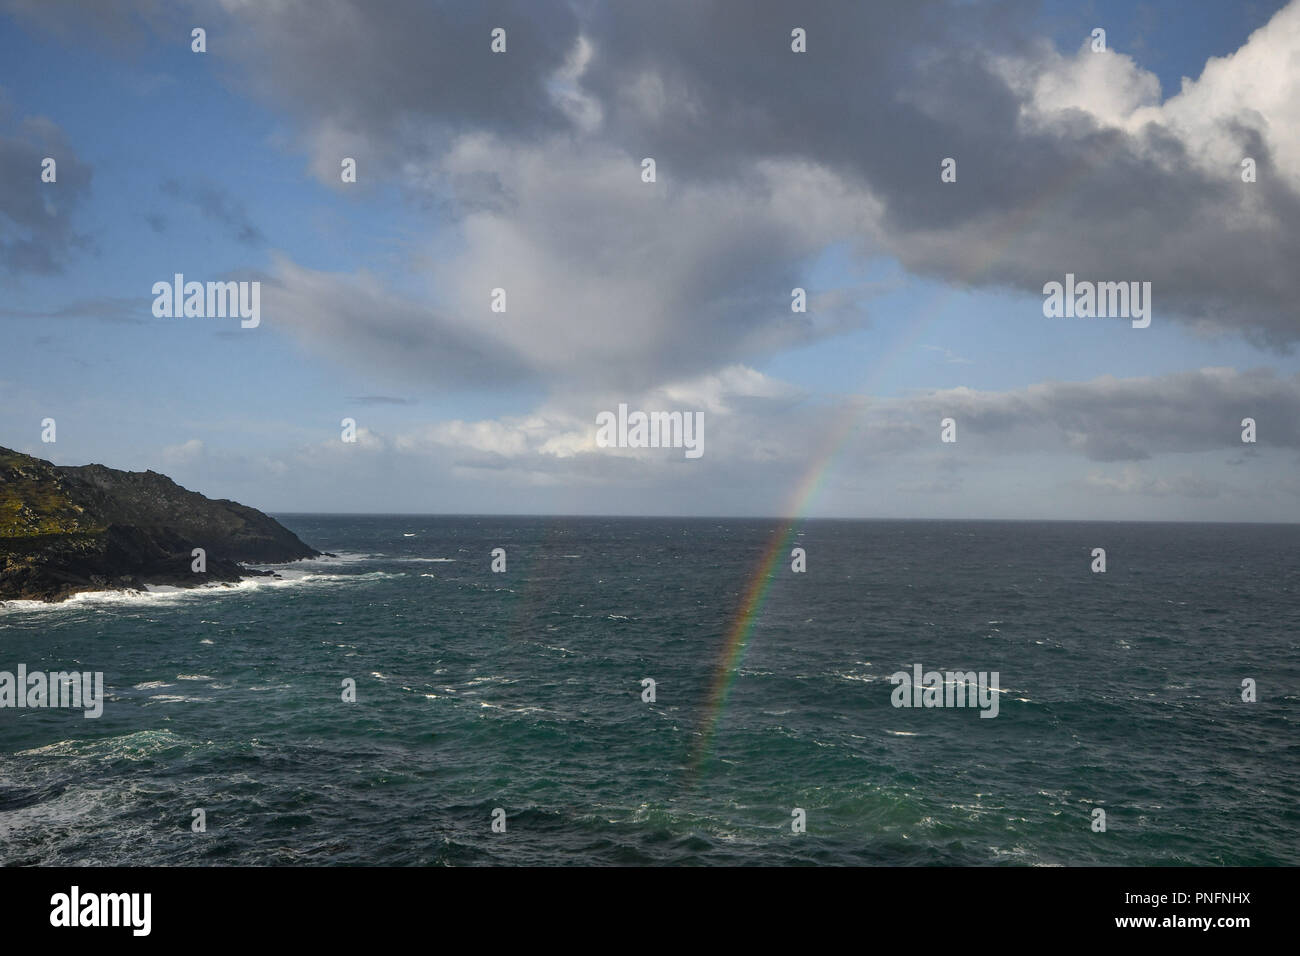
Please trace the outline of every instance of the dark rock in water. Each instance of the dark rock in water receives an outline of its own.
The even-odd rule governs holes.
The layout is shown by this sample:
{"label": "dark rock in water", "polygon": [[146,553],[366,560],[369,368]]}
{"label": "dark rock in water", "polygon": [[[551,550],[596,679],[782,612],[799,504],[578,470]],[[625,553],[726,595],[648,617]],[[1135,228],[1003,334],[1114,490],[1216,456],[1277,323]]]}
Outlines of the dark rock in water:
{"label": "dark rock in water", "polygon": [[[63,467],[0,447],[0,600],[27,599],[58,601],[80,591],[140,588],[147,584],[191,586],[217,582],[235,582],[247,576],[270,573],[244,567],[242,562],[279,563],[321,556],[275,520],[257,510],[228,500],[211,500],[155,472],[124,472],[98,465]],[[206,553],[206,572],[193,572],[192,550],[201,547]]]}

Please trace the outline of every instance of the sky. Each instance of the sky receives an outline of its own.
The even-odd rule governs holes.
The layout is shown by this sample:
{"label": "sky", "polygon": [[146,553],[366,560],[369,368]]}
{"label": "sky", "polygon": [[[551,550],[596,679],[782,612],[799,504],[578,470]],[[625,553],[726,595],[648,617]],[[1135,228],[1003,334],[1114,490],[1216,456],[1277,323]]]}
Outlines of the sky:
{"label": "sky", "polygon": [[[191,489],[273,512],[484,513],[1224,521],[1300,521],[1300,2],[936,0],[902,3],[663,0],[645,4],[550,0],[460,3],[345,0],[0,0],[0,444],[59,463],[161,471]],[[1150,282],[1151,322],[1044,315],[1044,287],[1069,275],[1092,282]],[[236,316],[155,316],[153,285],[185,280],[260,282],[260,324],[246,329]],[[702,453],[602,444],[597,417],[619,408],[702,415]],[[806,289],[807,311],[791,311],[794,288]],[[41,181],[44,158],[56,159],[55,182]],[[356,161],[356,182],[342,181],[343,158]],[[792,51],[793,29],[805,30],[806,52]]]}

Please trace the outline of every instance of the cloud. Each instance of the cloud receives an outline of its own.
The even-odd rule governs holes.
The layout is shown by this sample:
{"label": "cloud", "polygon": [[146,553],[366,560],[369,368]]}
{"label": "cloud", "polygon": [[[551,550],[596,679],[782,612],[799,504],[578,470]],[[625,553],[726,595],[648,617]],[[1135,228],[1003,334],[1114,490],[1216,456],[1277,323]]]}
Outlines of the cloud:
{"label": "cloud", "polygon": [[[1281,10],[1232,56],[1209,61],[1201,76],[1162,102],[1155,77],[1123,52],[1059,51],[1030,32],[1035,22],[1021,2],[820,3],[798,10],[809,52],[790,52],[791,10],[781,0],[661,0],[653,4],[577,4],[518,0],[470,5],[415,2],[254,3],[193,4],[212,21],[211,57],[231,63],[231,81],[283,112],[317,176],[338,189],[339,158],[353,155],[376,182],[399,185],[448,215],[462,251],[441,273],[438,303],[464,323],[494,286],[508,287],[519,306],[488,334],[528,358],[540,377],[567,374],[568,354],[613,377],[643,362],[647,379],[742,361],[863,321],[840,314],[815,330],[771,312],[813,254],[843,240],[862,258],[892,254],[913,273],[964,286],[1016,289],[1038,297],[1044,283],[1072,272],[1084,279],[1151,281],[1157,322],[1178,321],[1207,333],[1237,332],[1258,344],[1284,349],[1300,338],[1300,269],[1300,107],[1289,64],[1300,54],[1300,0]],[[121,18],[157,23],[158,4],[137,0],[121,7]],[[642,189],[636,165],[647,155],[657,160],[659,183]],[[489,31],[507,27],[508,52],[490,53]],[[1258,183],[1240,182],[1242,156],[1258,161]],[[939,162],[957,159],[958,182],[940,183]],[[687,314],[701,332],[689,348],[682,341]],[[608,331],[618,315],[623,338]]]}
{"label": "cloud", "polygon": [[[469,511],[634,514],[811,514],[882,516],[1294,520],[1300,512],[1300,485],[1293,476],[1300,443],[1300,380],[1252,370],[1212,369],[1154,377],[1039,384],[998,392],[950,389],[885,399],[817,397],[742,365],[645,390],[568,391],[523,414],[359,428],[356,443],[344,443],[335,429],[294,429],[263,421],[240,429],[236,448],[191,439],[155,455],[182,484],[263,507],[302,511],[317,508],[421,512]],[[596,414],[624,401],[633,409],[704,412],[704,456],[688,461],[679,449],[602,448],[595,445]],[[1243,408],[1259,421],[1259,445],[1240,443]],[[958,419],[958,443],[940,443],[940,410]],[[816,494],[791,500],[788,489],[816,488]],[[1127,446],[1127,458],[1107,450]]]}
{"label": "cloud", "polygon": [[49,310],[36,310],[0,308],[0,317],[43,320],[48,319],[90,318],[119,323],[143,323],[150,318],[148,299],[142,301],[141,297],[122,297],[101,296],[93,298],[78,300]]}
{"label": "cloud", "polygon": [[402,406],[415,404],[414,400],[399,397],[381,396],[350,396],[347,400],[354,403],[365,406],[392,405]]}
{"label": "cloud", "polygon": [[[1219,486],[1185,481],[1172,456],[1241,460],[1243,480],[1300,447],[1297,382],[1264,370],[1204,369],[1157,377],[1044,383],[1006,391],[947,389],[888,398],[811,396],[759,373],[766,357],[868,326],[879,288],[814,281],[884,259],[955,289],[1018,289],[1020,306],[1037,314],[1042,284],[1071,272],[1083,279],[1151,281],[1155,319],[1286,349],[1300,336],[1300,117],[1292,64],[1300,55],[1300,1],[1287,6],[1231,56],[1213,60],[1168,98],[1138,58],[1043,41],[1024,2],[817,3],[797,10],[778,0],[662,0],[656,4],[368,2],[349,0],[162,4],[136,0],[95,12],[110,37],[157,30],[156,43],[180,46],[171,19],[209,23],[209,66],[268,106],[307,169],[336,190],[340,157],[357,157],[364,180],[409,202],[399,242],[405,272],[325,271],[283,252],[263,279],[263,324],[293,336],[304,348],[372,374],[376,393],[354,401],[382,405],[389,390],[529,388],[545,396],[526,414],[442,422],[313,447],[299,461],[387,474],[413,462],[449,481],[602,491],[602,502],[629,488],[647,500],[773,503],[779,489],[832,460],[841,488],[967,496],[1010,460],[1098,465],[1076,492],[1113,498],[1192,498]],[[706,456],[697,463],[647,450],[593,448],[594,415],[623,401],[648,408],[699,408],[706,412]],[[166,189],[251,245],[257,228],[222,187],[173,183]],[[1240,447],[1240,421],[1248,415],[1260,422],[1260,450]],[[959,444],[940,449],[938,420],[958,420]],[[808,30],[809,53],[789,52],[794,17]],[[790,288],[808,288],[809,313],[790,312]],[[489,52],[488,31],[507,27],[508,53]],[[940,183],[939,161],[957,159],[958,182]],[[1240,181],[1241,157],[1258,161],[1258,183]],[[499,286],[509,296],[506,313],[489,310],[490,292]],[[56,14],[24,1],[23,16],[50,23]],[[657,183],[640,181],[645,156],[657,160]],[[45,241],[56,264],[76,245]],[[29,231],[42,224],[35,206],[20,212]],[[59,0],[57,16],[89,7]]]}
{"label": "cloud", "polygon": [[[548,401],[529,414],[476,421],[442,421],[395,435],[391,446],[401,454],[430,457],[466,473],[478,469],[501,472],[501,481],[529,483],[566,481],[588,486],[619,482],[651,486],[683,461],[681,451],[649,448],[603,448],[596,445],[597,415],[625,403],[633,410],[701,412],[705,415],[705,448],[711,464],[690,474],[673,475],[687,484],[712,481],[754,461],[793,465],[807,452],[808,433],[794,442],[792,429],[807,425],[803,416],[790,417],[808,397],[799,390],[741,365],[646,390],[571,391]],[[766,437],[758,426],[766,417],[772,429]],[[716,421],[727,423],[715,440],[712,433]]]}
{"label": "cloud", "polygon": [[[459,140],[443,164],[458,196],[472,198],[476,207],[460,223],[463,245],[458,252],[430,264],[435,281],[461,315],[484,314],[490,288],[506,288],[510,312],[491,318],[492,335],[528,357],[543,377],[618,381],[637,388],[809,342],[865,323],[867,314],[857,299],[797,316],[790,312],[790,290],[803,281],[803,267],[831,237],[848,238],[863,229],[870,198],[846,193],[838,181],[810,165],[756,164],[742,180],[723,188],[673,182],[670,172],[655,184],[642,183],[638,155],[559,139],[524,151],[494,138]],[[502,192],[480,184],[483,172],[508,185]]]}
{"label": "cloud", "polygon": [[[1205,331],[1241,331],[1256,342],[1283,347],[1300,336],[1297,271],[1286,266],[1300,254],[1300,182],[1294,174],[1300,113],[1290,65],[1300,53],[1300,2],[1289,5],[1230,59],[1211,61],[1201,78],[1161,105],[1157,79],[1122,54],[1081,49],[1066,56],[1002,18],[1009,5],[826,5],[798,14],[809,35],[809,53],[793,56],[781,45],[791,18],[782,4],[758,4],[741,19],[732,5],[684,3],[603,7],[592,29],[596,51],[584,85],[610,107],[606,125],[623,138],[645,142],[677,176],[723,181],[756,156],[784,156],[816,163],[881,201],[880,241],[913,272],[954,283],[1040,293],[1043,283],[1071,271],[1082,277],[1152,281],[1158,321],[1179,320]],[[626,94],[642,88],[678,90],[673,111],[660,111],[657,97]],[[1242,184],[1239,161],[1248,155],[1260,164],[1259,182]],[[958,182],[939,183],[939,160],[957,159]],[[861,91],[861,95],[825,96],[826,90]]]}
{"label": "cloud", "polygon": [[188,48],[190,20],[186,8],[195,13],[211,5],[200,0],[188,3],[169,0],[124,0],[120,3],[105,4],[92,0],[3,0],[4,11],[20,20],[38,26],[63,40],[87,43],[124,55],[138,56],[159,36],[178,36]]}
{"label": "cloud", "polygon": [[[419,165],[422,158],[465,131],[506,131],[524,138],[569,127],[566,111],[547,88],[550,80],[572,70],[579,29],[577,17],[569,3],[505,0],[468,4],[442,0],[374,3],[333,0],[325,5],[307,2],[260,3],[226,0],[219,5],[224,29],[233,42],[211,47],[216,54],[235,58],[242,87],[295,117],[308,142],[315,145],[312,169],[327,184],[338,185],[339,158],[351,155],[363,167],[391,181],[404,164]],[[498,26],[507,29],[507,52],[495,55],[490,51],[491,31]],[[339,75],[337,64],[349,64],[345,75]]]}
{"label": "cloud", "polygon": [[370,371],[379,368],[435,390],[454,388],[491,388],[503,380],[517,383],[535,380],[531,363],[489,330],[486,289],[477,325],[467,318],[395,294],[377,277],[364,273],[349,275],[310,270],[280,257],[271,275],[262,279],[262,324],[284,330],[315,352],[344,364]]}
{"label": "cloud", "polygon": [[[1205,369],[1150,378],[1103,378],[1081,383],[1042,383],[999,393],[955,388],[884,400],[850,396],[827,402],[742,365],[641,391],[576,392],[552,398],[530,414],[474,421],[443,421],[396,434],[386,446],[401,453],[433,456],[461,467],[564,475],[573,481],[645,480],[675,472],[681,456],[662,449],[600,448],[595,444],[596,414],[626,402],[630,409],[704,412],[706,452],[697,467],[700,485],[751,472],[758,465],[798,470],[831,465],[848,474],[888,471],[905,462],[921,463],[927,481],[908,479],[908,491],[951,492],[962,486],[961,468],[989,467],[1016,457],[1045,455],[1103,463],[1126,462],[1246,449],[1252,457],[1277,449],[1300,451],[1300,376],[1282,380],[1266,370]],[[1250,447],[1241,442],[1241,418],[1256,418],[1261,443]],[[954,417],[959,441],[954,445],[940,444],[940,419]],[[1109,479],[1092,487],[1102,490],[1124,490]]]}
{"label": "cloud", "polygon": [[[1103,378],[1081,383],[1043,383],[1003,392],[950,389],[885,400],[848,397],[827,403],[741,365],[638,393],[573,396],[548,402],[532,414],[473,422],[453,421],[420,428],[394,438],[398,451],[449,456],[458,466],[567,474],[574,481],[640,480],[673,473],[679,457],[658,449],[598,448],[595,443],[595,415],[625,401],[631,409],[704,411],[706,451],[696,476],[699,484],[729,480],[760,465],[798,471],[832,464],[845,474],[887,472],[911,461],[927,479],[909,478],[904,487],[911,492],[954,492],[963,486],[961,469],[994,467],[1013,458],[1051,456],[1104,463],[1127,462],[1227,451],[1300,450],[1300,376],[1282,380],[1266,370],[1205,369],[1150,378]],[[1109,492],[1199,495],[1218,484],[1116,484],[1114,479],[1099,479],[1088,487]],[[1261,445],[1242,446],[1241,418],[1256,418]],[[946,416],[957,420],[958,443],[941,446],[939,422]],[[620,471],[618,461],[637,462],[638,475]]]}
{"label": "cloud", "polygon": [[1156,377],[1120,379],[1107,375],[1089,382],[1046,382],[1007,392],[981,392],[965,388],[936,391],[897,402],[890,413],[906,418],[918,412],[933,419],[950,415],[958,421],[959,435],[972,434],[989,439],[991,449],[1025,451],[1038,446],[1044,435],[1052,436],[1065,447],[1093,461],[1138,461],[1155,455],[1223,449],[1241,451],[1241,419],[1251,416],[1268,434],[1265,446],[1300,450],[1300,375],[1281,379],[1268,369],[1206,368]]}
{"label": "cloud", "polygon": [[938,352],[942,354],[946,363],[951,364],[972,364],[972,360],[959,356],[950,349],[926,344],[922,344],[921,348],[928,351]]}
{"label": "cloud", "polygon": [[[803,264],[818,253],[827,235],[852,236],[870,201],[843,193],[837,182],[812,167],[757,166],[746,182],[724,190],[641,181],[637,156],[556,141],[523,152],[492,138],[473,137],[457,143],[442,167],[458,194],[474,206],[459,223],[460,245],[455,251],[432,251],[421,264],[431,289],[425,299],[396,297],[377,278],[323,274],[283,261],[275,288],[264,288],[264,315],[277,317],[308,345],[384,370],[455,384],[517,381],[598,386],[619,383],[636,390],[823,338],[866,323],[865,289],[836,301],[815,300],[807,315],[790,312],[790,290],[802,281]],[[506,312],[490,311],[493,289],[506,291]],[[498,191],[497,181],[510,182],[509,191]]]}
{"label": "cloud", "polygon": [[[87,201],[93,168],[77,156],[59,126],[44,117],[27,117],[17,122],[5,122],[5,110],[0,109],[0,271],[12,275],[48,275],[61,273],[75,254],[92,248],[91,239],[73,227],[74,214]],[[42,182],[42,162],[47,157],[55,160],[56,182]]]}
{"label": "cloud", "polygon": [[[1287,65],[1300,54],[1300,1],[1281,11],[1233,56],[1210,61],[1201,77],[1162,103],[1156,78],[1123,53],[1060,52],[1027,32],[1023,8],[1015,3],[820,4],[798,12],[810,40],[807,54],[789,52],[790,12],[785,4],[666,0],[658,4],[540,5],[557,16],[517,46],[528,58],[491,83],[499,60],[472,43],[493,16],[534,31],[536,23],[511,4],[445,27],[461,39],[457,103],[431,85],[430,50],[395,39],[396,5],[370,24],[345,2],[315,31],[303,31],[295,4],[239,8],[240,29],[258,28],[251,50],[275,46],[279,55],[244,61],[262,92],[296,116],[315,164],[335,180],[342,136],[377,151],[408,188],[435,193],[460,212],[466,248],[457,269],[473,277],[476,302],[487,271],[508,254],[517,257],[535,303],[586,262],[591,291],[568,289],[573,316],[534,323],[535,341],[523,343],[549,365],[574,339],[567,325],[599,328],[594,313],[633,308],[630,348],[641,352],[652,337],[670,362],[675,310],[691,309],[723,341],[736,334],[752,349],[787,347],[790,336],[768,335],[757,279],[793,284],[803,258],[837,240],[850,240],[861,256],[892,254],[914,273],[964,285],[1013,288],[1040,296],[1043,284],[1071,272],[1090,279],[1152,281],[1156,321],[1181,321],[1204,332],[1239,331],[1258,344],[1284,348],[1300,337],[1300,273],[1289,266],[1300,254],[1300,108]],[[646,255],[670,276],[678,247],[682,258],[707,254],[708,268],[648,290]],[[648,154],[657,160],[660,183],[640,196],[619,188]],[[346,43],[356,72],[343,86],[318,75],[350,30]],[[1260,164],[1258,183],[1241,183],[1240,159],[1249,154]],[[958,183],[939,182],[939,160],[957,158]],[[756,353],[740,347],[711,357],[718,366]],[[518,97],[509,108],[495,98],[508,88]]]}
{"label": "cloud", "polygon": [[1107,495],[1133,495],[1153,497],[1176,496],[1190,498],[1214,498],[1228,490],[1224,483],[1193,475],[1179,475],[1168,479],[1142,474],[1131,466],[1125,468],[1120,476],[1106,476],[1092,473],[1082,480],[1082,484],[1090,490]]}
{"label": "cloud", "polygon": [[[188,204],[209,220],[225,227],[231,237],[242,243],[253,244],[263,240],[262,233],[249,217],[242,202],[232,197],[225,188],[211,182],[183,183],[173,178],[162,182],[160,189],[164,195]],[[158,232],[164,231],[151,218],[150,225]]]}
{"label": "cloud", "polygon": [[162,449],[161,456],[165,464],[170,467],[174,467],[191,465],[204,455],[205,447],[203,440],[195,438],[180,444],[168,446]]}

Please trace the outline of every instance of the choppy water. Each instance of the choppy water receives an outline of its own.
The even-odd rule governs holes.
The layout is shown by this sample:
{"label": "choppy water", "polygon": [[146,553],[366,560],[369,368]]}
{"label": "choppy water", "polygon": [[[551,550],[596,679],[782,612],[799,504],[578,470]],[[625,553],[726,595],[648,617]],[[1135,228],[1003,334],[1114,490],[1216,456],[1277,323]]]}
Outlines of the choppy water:
{"label": "choppy water", "polygon": [[[282,520],[308,542],[340,558],[292,566],[283,580],[209,590],[87,597],[59,607],[0,608],[0,670],[103,670],[110,695],[100,720],[61,710],[0,710],[0,862],[8,864],[477,864],[481,863],[1300,864],[1300,646],[1299,527],[1265,526],[967,522],[805,522],[794,541],[809,552],[806,575],[780,563],[702,769],[691,769],[725,635],[778,524],[771,521],[287,516]],[[893,708],[889,675],[919,662],[927,669],[999,671],[1002,691],[997,719],[979,719],[977,710]],[[1107,548],[1108,573],[1090,574],[1091,548]],[[490,551],[507,549],[507,573],[490,573]],[[808,833],[791,833],[793,807],[807,810]],[[1107,809],[1107,833],[1091,832],[1092,808]],[[1259,702],[1241,702],[1244,677],[1258,681]],[[358,703],[341,702],[341,680],[356,679]],[[490,832],[493,808],[506,809],[507,833]],[[206,810],[208,832],[191,833],[192,809]],[[641,678],[657,680],[657,702],[642,702]]]}

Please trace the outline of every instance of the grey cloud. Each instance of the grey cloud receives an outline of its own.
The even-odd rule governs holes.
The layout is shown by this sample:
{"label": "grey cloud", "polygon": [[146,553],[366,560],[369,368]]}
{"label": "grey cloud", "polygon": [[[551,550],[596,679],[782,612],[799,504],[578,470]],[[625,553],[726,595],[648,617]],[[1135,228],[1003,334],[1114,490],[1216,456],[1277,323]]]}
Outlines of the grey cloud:
{"label": "grey cloud", "polygon": [[[369,283],[335,278],[328,283],[349,289],[339,298],[303,270],[288,269],[280,279],[286,290],[304,283],[311,289],[292,307],[306,312],[287,320],[301,336],[383,370],[447,367],[447,357],[474,353],[464,364],[453,361],[457,382],[468,376],[486,385],[523,378],[552,386],[617,384],[638,390],[860,327],[867,321],[864,299],[880,292],[874,285],[845,290],[843,295],[814,299],[808,314],[792,314],[790,292],[829,231],[849,235],[862,215],[834,181],[809,168],[758,173],[746,187],[723,190],[642,184],[633,155],[557,141],[523,153],[493,139],[463,144],[447,161],[450,172],[492,170],[519,184],[508,211],[476,211],[462,223],[463,240],[453,253],[431,258],[423,267],[438,304],[400,300]],[[489,312],[489,295],[495,287],[507,290],[507,312]],[[352,316],[345,321],[325,322],[321,316],[337,314],[345,302]]]}
{"label": "grey cloud", "polygon": [[[343,445],[335,436],[293,438],[316,443],[288,451],[279,432],[271,455],[284,459],[257,472],[221,467],[219,449],[201,477],[209,483],[221,475],[221,493],[301,512],[322,505],[356,511],[374,510],[379,499],[387,510],[494,509],[503,513],[540,507],[562,513],[777,514],[789,506],[788,490],[818,474],[824,491],[806,504],[822,515],[1107,517],[1213,520],[1295,520],[1299,498],[1293,451],[1276,454],[1274,411],[1294,415],[1300,404],[1300,382],[1258,371],[1204,370],[1193,375],[1039,385],[1001,393],[945,393],[872,401],[852,397],[833,404],[793,395],[766,403],[738,401],[758,390],[752,378],[736,375],[717,389],[686,385],[673,407],[706,406],[705,457],[690,462],[669,448],[639,453],[570,445],[574,453],[556,453],[556,436],[594,432],[591,414],[603,397],[586,395],[560,409],[552,405],[525,416],[484,422],[430,423],[388,437],[363,429],[357,445]],[[1123,413],[1128,402],[1152,408],[1185,403],[1190,391],[1209,390],[1206,406],[1189,408],[1187,429],[1143,465],[1089,467],[1085,450],[1067,442],[1068,432],[1115,434],[1144,449],[1150,442]],[[1221,435],[1199,416],[1213,406],[1227,419],[1239,401],[1261,407],[1261,446],[1247,448],[1250,468],[1233,468],[1221,461],[1239,432]],[[941,446],[934,404],[952,398],[965,414],[986,406],[1003,410],[996,433],[959,416],[959,444]],[[828,437],[839,434],[847,416],[856,426],[826,472]],[[626,396],[633,404],[651,408],[649,396]],[[354,495],[341,503],[334,496],[341,486]],[[1032,469],[1033,481],[1017,481]]]}
{"label": "grey cloud", "polygon": [[366,406],[383,405],[394,405],[400,406],[416,404],[413,400],[404,398],[385,396],[353,396],[346,399],[350,402]]}
{"label": "grey cloud", "polygon": [[192,20],[186,11],[201,12],[206,5],[196,0],[129,0],[105,4],[96,0],[3,0],[0,7],[20,21],[36,25],[66,41],[90,44],[122,55],[139,57],[156,37],[172,37],[174,42],[188,50]]}
{"label": "grey cloud", "polygon": [[1167,478],[1141,474],[1130,470],[1117,477],[1090,475],[1079,482],[1085,489],[1107,495],[1133,495],[1153,497],[1164,497],[1173,496],[1205,499],[1214,498],[1231,490],[1225,483],[1192,475],[1177,475]]}
{"label": "grey cloud", "polygon": [[[562,286],[580,257],[554,251],[567,242],[609,287],[603,303],[572,321],[593,325],[608,301],[641,302],[639,321],[656,323],[654,349],[634,337],[616,370],[641,362],[648,376],[778,349],[799,342],[799,323],[766,324],[765,278],[788,289],[806,256],[832,242],[856,238],[862,255],[892,253],[912,272],[965,286],[1009,288],[1034,294],[1069,271],[1084,279],[1151,281],[1156,321],[1181,320],[1198,329],[1240,331],[1257,344],[1286,349],[1299,337],[1300,201],[1269,149],[1262,118],[1243,106],[1213,130],[1259,163],[1259,181],[1244,190],[1235,168],[1207,169],[1164,116],[1135,129],[1118,129],[1081,110],[1065,111],[1043,123],[1025,122],[1026,93],[1002,68],[1009,57],[1028,80],[1065,64],[1034,34],[1037,5],[1023,0],[974,4],[948,0],[895,4],[824,2],[791,7],[780,0],[660,0],[654,3],[576,4],[519,0],[480,4],[288,0],[277,4],[195,4],[223,32],[211,55],[232,66],[231,79],[288,112],[320,175],[336,182],[339,155],[360,155],[374,177],[411,185],[471,226],[487,216],[503,239],[515,216],[532,217],[518,251]],[[808,165],[839,181],[842,203],[869,212],[851,225],[806,203],[811,227],[785,216],[765,228],[716,229],[627,206],[620,220],[595,204],[583,155],[658,159],[658,196],[690,191],[693,201],[720,211],[774,187],[757,170],[772,163],[789,173]],[[658,291],[633,278],[647,249],[708,238],[707,257]],[[582,35],[592,57],[569,91],[597,103],[600,122],[574,125],[548,86]],[[480,133],[498,145],[484,163],[448,168],[464,138]],[[688,351],[671,347],[679,328],[670,317],[686,308],[709,333]],[[156,22],[158,4],[135,0],[119,16]],[[487,35],[494,25],[508,28],[509,53],[491,55]],[[940,184],[937,164],[946,155],[958,159],[958,183]],[[807,28],[809,53],[789,53],[791,26]],[[563,342],[567,318],[555,315],[539,326]],[[535,162],[563,164],[550,175],[527,177]],[[593,368],[610,356],[587,352]]]}
{"label": "grey cloud", "polygon": [[[242,202],[232,196],[225,188],[210,182],[183,182],[169,178],[161,184],[160,189],[164,195],[185,202],[206,218],[225,227],[231,237],[242,243],[252,244],[262,241],[262,233],[249,217]],[[151,219],[150,223],[158,232],[163,231]]]}
{"label": "grey cloud", "polygon": [[1097,462],[1137,461],[1159,454],[1226,449],[1241,451],[1242,418],[1256,419],[1260,446],[1300,449],[1300,376],[1278,379],[1271,370],[1203,369],[1151,378],[1117,379],[1110,376],[1079,383],[1048,382],[1013,392],[994,393],[957,389],[915,397],[899,407],[924,412],[937,423],[941,415],[956,418],[960,436],[973,433],[1026,449],[1037,447],[1030,439],[1035,429],[1055,434],[1066,446]]}
{"label": "grey cloud", "polygon": [[[1241,370],[1214,368],[1150,378],[1102,378],[1088,382],[1049,382],[1000,393],[955,389],[871,402],[854,396],[828,404],[798,393],[746,394],[743,378],[688,383],[650,392],[575,396],[550,404],[541,417],[433,428],[412,438],[412,448],[427,443],[479,451],[524,465],[580,473],[593,461],[615,458],[638,465],[676,462],[676,456],[622,456],[575,445],[571,456],[547,452],[562,435],[594,434],[594,413],[624,400],[634,408],[678,408],[706,410],[706,462],[697,467],[801,464],[824,456],[827,434],[844,433],[840,464],[848,471],[894,467],[901,461],[926,461],[926,472],[937,471],[943,487],[955,488],[964,467],[1017,455],[1052,455],[1104,463],[1141,461],[1174,455],[1230,451],[1258,461],[1275,449],[1300,450],[1300,376],[1280,378],[1267,369]],[[954,417],[959,436],[956,445],[940,444],[940,419]],[[1240,440],[1243,417],[1257,420],[1259,445],[1244,445]]]}
{"label": "grey cloud", "polygon": [[[432,144],[445,145],[446,137],[459,130],[499,130],[523,137],[568,127],[567,121],[547,92],[546,81],[564,62],[578,36],[579,23],[568,3],[530,0],[492,0],[468,4],[451,0],[290,2],[235,7],[223,21],[238,41],[220,49],[241,64],[240,82],[269,101],[290,110],[301,122],[353,150],[346,154],[389,162],[389,170],[415,159]],[[490,52],[490,32],[498,26],[507,30],[507,53]],[[382,176],[383,163],[369,165]],[[337,179],[338,160],[329,165]]]}
{"label": "grey cloud", "polygon": [[[30,117],[18,123],[0,125],[0,270],[12,274],[60,274],[74,254],[92,248],[90,237],[76,231],[72,223],[75,212],[85,201],[90,189],[93,168],[78,157],[59,128],[47,119]],[[56,160],[56,183],[41,182],[42,162],[46,156]]]}
{"label": "grey cloud", "polygon": [[42,320],[88,318],[119,323],[142,323],[150,317],[151,300],[145,296],[135,298],[102,296],[93,298],[78,300],[56,308],[38,311],[6,308],[0,310],[0,317]]}
{"label": "grey cloud", "polygon": [[[996,64],[999,57],[1020,57],[1026,70],[1042,69],[1051,55],[1031,33],[1036,5],[1024,2],[818,3],[793,9],[778,0],[664,0],[653,4],[603,4],[573,8],[563,3],[487,6],[453,16],[447,6],[332,4],[330,15],[306,27],[306,6],[293,3],[242,10],[230,28],[249,31],[244,62],[259,89],[298,116],[311,143],[354,142],[384,150],[388,164],[439,163],[453,132],[489,131],[528,152],[568,125],[548,94],[546,82],[581,33],[590,39],[592,58],[576,87],[599,103],[603,122],[581,136],[590,146],[656,157],[662,181],[724,191],[746,181],[755,163],[768,160],[813,162],[881,203],[878,231],[884,246],[916,273],[972,286],[1009,287],[1040,295],[1043,283],[1072,272],[1083,278],[1152,281],[1157,321],[1183,320],[1201,329],[1239,329],[1258,344],[1284,348],[1300,336],[1300,272],[1288,267],[1300,253],[1300,200],[1280,175],[1252,115],[1225,119],[1221,132],[1258,160],[1261,173],[1248,200],[1234,168],[1209,173],[1188,154],[1185,142],[1157,121],[1133,132],[1103,126],[1082,110],[1039,126],[1023,123],[1024,92],[1013,89]],[[727,314],[723,325],[749,322],[755,277],[771,272],[782,245],[734,235],[714,255],[713,293],[696,308]],[[464,172],[456,199],[466,211],[508,199],[523,186],[498,169]],[[581,219],[583,181],[556,179],[553,215]],[[488,27],[515,23],[508,71],[485,49]],[[808,30],[809,53],[790,54],[789,31],[795,23]],[[939,159],[958,158],[958,183],[938,182]],[[342,80],[332,65],[344,60],[353,66]]]}
{"label": "grey cloud", "polygon": [[535,373],[525,358],[474,326],[456,322],[440,311],[396,296],[371,280],[313,271],[281,259],[274,273],[262,278],[261,307],[264,326],[283,329],[313,349],[341,363],[366,369],[382,366],[406,380],[439,391],[454,387],[489,389],[535,381]]}
{"label": "grey cloud", "polygon": [[[619,136],[644,144],[674,176],[728,179],[754,156],[782,155],[817,160],[853,178],[884,200],[886,241],[911,271],[965,284],[1012,287],[1032,292],[1069,271],[1086,278],[1151,280],[1160,318],[1182,318],[1204,327],[1242,329],[1255,341],[1280,347],[1300,337],[1300,273],[1286,265],[1300,256],[1300,199],[1284,182],[1248,114],[1224,126],[1262,169],[1248,206],[1235,167],[1211,175],[1195,165],[1171,131],[1153,123],[1135,134],[1100,127],[1081,111],[1073,122],[1032,130],[1019,121],[1024,99],[1010,88],[991,63],[997,51],[1036,56],[1024,27],[1033,21],[1027,4],[818,4],[794,12],[784,3],[668,3],[603,5],[595,18],[597,57],[583,83],[611,105],[608,120]],[[659,112],[652,96],[627,95],[648,77],[680,97]],[[809,54],[788,54],[789,26],[796,23],[808,29]],[[939,159],[958,159],[958,182],[946,185],[938,180]]]}

